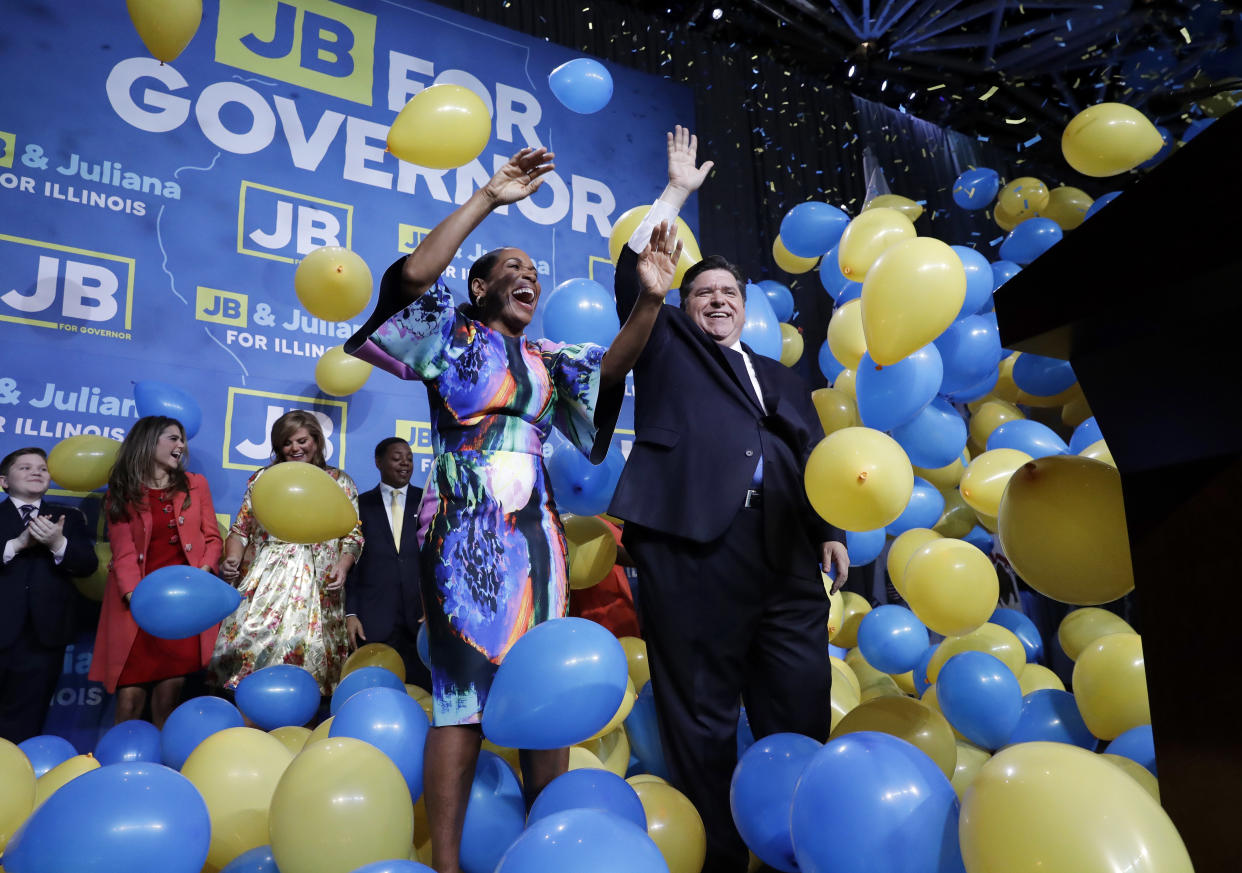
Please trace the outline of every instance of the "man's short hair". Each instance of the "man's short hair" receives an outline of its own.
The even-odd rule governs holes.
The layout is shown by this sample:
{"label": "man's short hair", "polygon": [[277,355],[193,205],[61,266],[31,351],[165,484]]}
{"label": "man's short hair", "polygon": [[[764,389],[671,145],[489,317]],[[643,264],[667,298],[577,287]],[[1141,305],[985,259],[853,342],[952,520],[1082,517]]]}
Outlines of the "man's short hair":
{"label": "man's short hair", "polygon": [[47,455],[44,449],[37,447],[24,447],[11,452],[0,461],[0,477],[7,477],[12,466],[16,462],[17,458],[23,455],[33,454],[41,457],[46,461]]}
{"label": "man's short hair", "polygon": [[709,255],[686,271],[679,289],[680,307],[685,311],[687,303],[689,290],[697,276],[708,270],[719,269],[729,272],[737,282],[740,294],[745,303],[746,297],[746,280],[740,269],[721,255]]}
{"label": "man's short hair", "polygon": [[392,445],[397,444],[409,445],[407,440],[396,436],[383,439],[375,446],[374,454],[374,458],[376,462],[380,461],[386,454],[388,450]]}

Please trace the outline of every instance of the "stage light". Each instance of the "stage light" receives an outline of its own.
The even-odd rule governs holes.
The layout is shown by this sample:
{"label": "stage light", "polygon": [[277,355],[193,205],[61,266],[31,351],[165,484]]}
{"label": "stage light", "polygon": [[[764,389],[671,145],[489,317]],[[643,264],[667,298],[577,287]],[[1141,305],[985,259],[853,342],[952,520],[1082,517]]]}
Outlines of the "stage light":
{"label": "stage light", "polygon": [[723,8],[717,7],[712,9],[711,14],[711,19],[719,21],[723,16]]}
{"label": "stage light", "polygon": [[856,69],[855,65],[851,64],[847,71],[847,77],[851,78],[854,76]]}
{"label": "stage light", "polygon": [[885,79],[882,83],[880,89],[882,91],[886,91],[888,83],[889,82]]}

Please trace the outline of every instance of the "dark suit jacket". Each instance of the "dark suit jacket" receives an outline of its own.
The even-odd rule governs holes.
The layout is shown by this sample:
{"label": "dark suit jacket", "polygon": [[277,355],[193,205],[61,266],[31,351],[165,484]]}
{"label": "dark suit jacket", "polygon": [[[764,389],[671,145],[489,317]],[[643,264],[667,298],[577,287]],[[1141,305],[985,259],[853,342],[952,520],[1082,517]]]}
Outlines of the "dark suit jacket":
{"label": "dark suit jacket", "polygon": [[[73,641],[74,633],[74,601],[78,594],[71,580],[75,577],[88,576],[97,568],[98,560],[83,514],[77,508],[42,500],[39,513],[55,520],[63,516],[65,520],[64,533],[68,542],[63,560],[58,566],[48,549],[38,543],[18,553],[11,562],[0,566],[0,600],[4,605],[0,612],[0,648],[12,645],[27,621],[31,622],[40,643],[49,647],[63,646]],[[0,505],[0,546],[21,533],[23,526],[20,513],[10,498]]]}
{"label": "dark suit jacket", "polygon": [[345,586],[346,612],[358,616],[369,641],[377,642],[391,638],[399,608],[402,612],[409,632],[416,635],[422,613],[418,532],[418,510],[422,496],[422,490],[411,485],[407,489],[401,548],[397,552],[379,485],[361,494],[358,499],[359,516],[366,545],[358,562],[352,567]]}
{"label": "dark suit jacket", "polygon": [[[770,562],[781,570],[806,574],[818,558],[818,543],[842,537],[810,508],[802,481],[806,459],[824,435],[805,383],[786,367],[747,348],[763,391],[767,414],[757,405],[741,356],[721,347],[678,308],[664,305],[635,369],[635,441],[608,512],[612,515],[642,526],[705,544],[724,534],[741,508],[758,459],[762,455],[765,538]],[[636,253],[625,246],[615,271],[618,315],[624,321],[640,294]]]}

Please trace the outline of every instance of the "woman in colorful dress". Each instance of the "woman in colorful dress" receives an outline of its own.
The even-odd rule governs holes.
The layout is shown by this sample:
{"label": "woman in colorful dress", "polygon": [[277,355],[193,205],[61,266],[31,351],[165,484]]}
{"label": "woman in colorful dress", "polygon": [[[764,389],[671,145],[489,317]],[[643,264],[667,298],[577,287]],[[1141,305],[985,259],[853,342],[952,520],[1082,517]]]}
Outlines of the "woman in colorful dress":
{"label": "woman in colorful dress", "polygon": [[177,420],[157,415],[140,418],[126,435],[110,474],[104,504],[112,553],[89,678],[103,683],[107,691],[116,693],[116,722],[142,718],[149,702],[152,721],[159,729],[179,702],[185,677],[202,669],[208,663],[217,634],[217,625],[193,637],[175,640],[157,638],[138,627],[128,607],[133,592],[144,575],[171,565],[192,565],[215,573],[221,554],[221,540],[208,483],[203,476],[185,471],[188,450],[183,427]]}
{"label": "woman in colorful dress", "polygon": [[[457,307],[440,277],[470,232],[494,209],[530,197],[553,166],[552,155],[543,149],[523,149],[426,237],[412,254],[392,264],[382,279],[378,306],[366,324],[346,345],[346,350],[403,378],[424,381],[428,391],[435,459],[429,487],[437,497],[424,552],[422,580],[433,684],[433,727],[426,743],[424,773],[435,870],[457,873],[462,824],[481,740],[479,725],[494,671],[516,639],[539,622],[567,614],[566,544],[542,458],[543,444],[554,426],[597,463],[605,456],[623,393],[625,375],[641,352],[670,283],[681,248],[670,226],[657,227],[640,262],[646,293],[608,349],[592,344],[560,344],[524,336],[542,290],[531,256],[516,248],[500,248],[479,258],[468,272],[469,304]],[[568,749],[520,752],[527,802],[567,767]]]}
{"label": "woman in colorful dress", "polygon": [[[253,486],[270,466],[255,473],[249,481],[243,502],[225,543],[221,577],[237,586],[245,598],[237,610],[222,622],[210,668],[219,687],[233,692],[242,679],[263,667],[281,663],[299,665],[314,675],[324,696],[332,694],[348,652],[342,587],[364,544],[359,523],[344,537],[314,544],[287,543],[266,530],[252,511]],[[317,418],[306,410],[293,410],[278,418],[270,430],[275,463],[297,461],[311,463],[328,472],[357,508],[357,487],[344,471],[326,464],[324,450],[325,438]]]}

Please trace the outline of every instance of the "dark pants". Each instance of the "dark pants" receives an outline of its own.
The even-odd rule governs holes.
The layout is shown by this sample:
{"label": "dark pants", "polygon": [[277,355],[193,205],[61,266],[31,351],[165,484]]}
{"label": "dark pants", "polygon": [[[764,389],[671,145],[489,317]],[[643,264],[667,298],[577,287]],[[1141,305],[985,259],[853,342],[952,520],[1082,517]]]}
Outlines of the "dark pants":
{"label": "dark pants", "polygon": [[391,633],[387,639],[373,641],[388,644],[401,655],[406,668],[406,683],[419,686],[430,693],[431,687],[431,677],[429,671],[417,654],[417,635],[408,629],[402,616],[398,616]]}
{"label": "dark pants", "polygon": [[733,824],[728,792],[736,760],[736,732],[741,698],[756,739],[777,732],[796,732],[826,742],[831,720],[827,622],[829,603],[813,557],[808,555],[808,571],[800,576],[776,572],[765,556],[762,509],[742,509],[724,537],[702,545],[628,524],[624,541],[637,566],[643,593],[640,618],[648,655],[664,753],[672,783],[693,802],[703,819],[707,835],[707,859],[702,873],[745,873],[748,862],[747,850]]}
{"label": "dark pants", "polygon": [[31,625],[27,622],[18,637],[10,646],[0,649],[0,736],[16,744],[40,733],[61,673],[65,649],[64,645],[49,647],[39,641]]}

